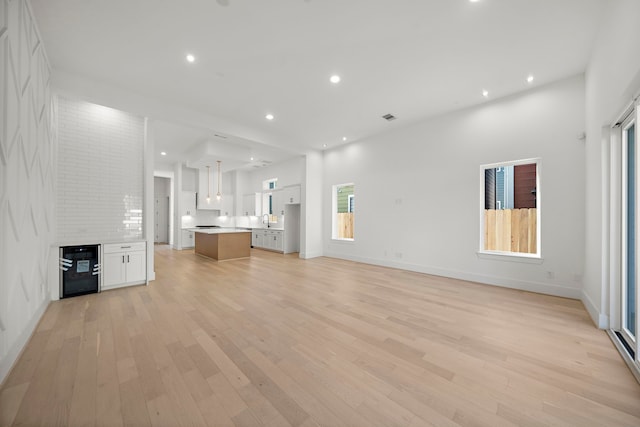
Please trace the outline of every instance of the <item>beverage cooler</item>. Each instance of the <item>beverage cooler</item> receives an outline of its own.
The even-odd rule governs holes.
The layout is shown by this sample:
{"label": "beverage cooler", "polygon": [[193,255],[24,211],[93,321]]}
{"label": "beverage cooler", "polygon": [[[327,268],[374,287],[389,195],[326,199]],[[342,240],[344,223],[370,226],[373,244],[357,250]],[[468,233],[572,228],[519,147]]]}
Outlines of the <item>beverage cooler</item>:
{"label": "beverage cooler", "polygon": [[60,298],[64,298],[99,292],[100,281],[100,245],[94,245],[70,246],[60,247]]}

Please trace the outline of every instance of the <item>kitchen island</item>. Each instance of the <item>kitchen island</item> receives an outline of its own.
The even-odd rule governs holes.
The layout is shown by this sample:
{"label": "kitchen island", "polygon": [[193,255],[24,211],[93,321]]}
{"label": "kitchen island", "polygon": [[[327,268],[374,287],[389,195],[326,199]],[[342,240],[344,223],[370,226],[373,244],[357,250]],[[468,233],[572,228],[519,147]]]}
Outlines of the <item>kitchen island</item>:
{"label": "kitchen island", "polygon": [[226,228],[217,228],[213,229],[199,229],[195,230],[195,253],[217,260],[223,260],[248,257],[250,256],[251,240],[251,230],[246,229]]}

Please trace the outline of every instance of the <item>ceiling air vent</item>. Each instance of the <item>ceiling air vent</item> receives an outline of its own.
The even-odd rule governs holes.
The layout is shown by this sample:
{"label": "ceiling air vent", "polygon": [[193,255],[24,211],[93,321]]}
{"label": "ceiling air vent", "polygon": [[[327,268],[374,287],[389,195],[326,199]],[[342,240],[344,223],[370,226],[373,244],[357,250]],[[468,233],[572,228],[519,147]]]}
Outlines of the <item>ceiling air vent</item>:
{"label": "ceiling air vent", "polygon": [[390,114],[386,114],[381,117],[388,121],[392,121],[396,119],[396,117],[394,115]]}

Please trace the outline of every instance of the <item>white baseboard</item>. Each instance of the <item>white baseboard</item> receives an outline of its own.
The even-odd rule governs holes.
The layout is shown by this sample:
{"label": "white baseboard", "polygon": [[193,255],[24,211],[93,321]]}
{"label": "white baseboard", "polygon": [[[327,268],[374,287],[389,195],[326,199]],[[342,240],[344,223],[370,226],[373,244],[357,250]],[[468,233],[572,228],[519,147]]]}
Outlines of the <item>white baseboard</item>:
{"label": "white baseboard", "polygon": [[588,295],[583,290],[581,293],[581,300],[586,309],[595,325],[600,329],[609,329],[609,319],[607,315],[601,313]]}
{"label": "white baseboard", "polygon": [[434,267],[367,258],[348,256],[331,252],[324,255],[324,256],[383,266],[456,279],[509,288],[579,300],[581,299],[581,289],[568,287],[546,283],[537,282],[492,276],[461,271],[443,269]]}
{"label": "white baseboard", "polygon": [[299,258],[306,259],[310,259],[323,256],[322,252],[299,252]]}
{"label": "white baseboard", "polygon": [[33,334],[46,309],[51,301],[46,299],[36,311],[31,319],[22,332],[10,348],[6,355],[0,361],[0,386],[3,384],[14,364],[21,354],[27,343]]}

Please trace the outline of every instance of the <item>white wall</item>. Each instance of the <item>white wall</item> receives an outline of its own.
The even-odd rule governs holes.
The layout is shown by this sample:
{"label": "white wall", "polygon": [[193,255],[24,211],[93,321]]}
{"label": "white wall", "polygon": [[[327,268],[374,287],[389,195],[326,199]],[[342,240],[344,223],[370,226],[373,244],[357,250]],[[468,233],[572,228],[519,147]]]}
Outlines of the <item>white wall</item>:
{"label": "white wall", "polygon": [[181,238],[182,218],[181,213],[183,209],[182,202],[182,189],[183,181],[182,177],[183,171],[183,167],[181,163],[174,163],[173,180],[173,209],[172,213],[173,223],[172,234],[173,248],[178,250],[182,249],[181,242]]}
{"label": "white wall", "polygon": [[608,251],[608,161],[609,143],[606,133],[603,138],[602,127],[608,128],[640,89],[640,26],[637,21],[640,16],[640,3],[636,0],[614,0],[607,2],[608,8],[586,72],[586,115],[587,129],[586,152],[586,201],[585,210],[586,216],[585,239],[585,278],[582,299],[596,324],[602,328],[608,327],[609,256]]}
{"label": "white wall", "polygon": [[170,197],[170,179],[164,177],[154,176],[154,198],[165,197]]}
{"label": "white wall", "polygon": [[55,158],[56,144],[52,127],[55,122],[55,113],[50,96],[50,67],[29,4],[25,0],[3,1],[0,5],[3,15],[0,19],[0,133],[0,384],[4,379],[37,324],[49,301],[48,267],[55,222],[54,212],[56,164]]}
{"label": "white wall", "polygon": [[58,170],[57,219],[56,238],[61,243],[99,243],[106,240],[127,239],[143,239],[142,214],[144,199],[144,160],[145,126],[143,118],[110,108],[58,95]]}
{"label": "white wall", "polygon": [[[582,75],[547,86],[533,89],[520,95],[487,103],[479,107],[454,113],[324,152],[323,225],[325,255],[402,268],[575,298],[580,296],[583,266],[584,228],[584,143],[577,138],[584,130],[584,81]],[[542,264],[478,258],[479,236],[480,164],[542,157],[540,173]],[[343,242],[331,240],[331,185],[355,182],[355,242]]]}
{"label": "white wall", "polygon": [[199,191],[198,186],[198,169],[190,168],[183,166],[182,169],[182,190],[185,191],[195,192]]}
{"label": "white wall", "polygon": [[242,189],[242,194],[248,194],[254,192],[262,191],[262,182],[268,179],[278,178],[277,188],[282,188],[290,185],[301,184],[303,177],[303,172],[304,162],[302,157],[294,157],[292,159],[265,167],[256,169],[249,174],[249,179],[245,181],[245,188]]}

